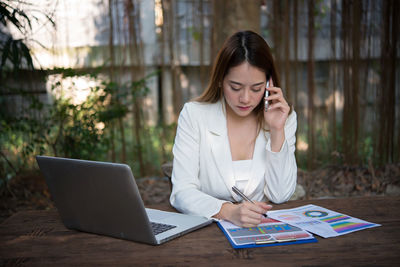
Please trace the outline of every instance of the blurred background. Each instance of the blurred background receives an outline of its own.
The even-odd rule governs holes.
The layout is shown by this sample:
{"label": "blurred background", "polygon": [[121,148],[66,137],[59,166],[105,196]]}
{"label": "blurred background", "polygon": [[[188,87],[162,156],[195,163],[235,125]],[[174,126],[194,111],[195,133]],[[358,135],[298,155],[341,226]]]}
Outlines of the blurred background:
{"label": "blurred background", "polygon": [[280,74],[282,89],[298,114],[297,148],[296,155],[299,171],[297,198],[334,197],[377,194],[386,195],[400,194],[400,121],[399,54],[400,38],[399,1],[357,0],[124,0],[5,0],[0,3],[0,183],[1,208],[7,215],[29,205],[34,208],[48,208],[52,204],[35,160],[35,154],[125,163],[131,166],[134,176],[144,183],[140,186],[145,200],[166,201],[168,179],[162,171],[161,165],[172,161],[172,150],[177,118],[184,103],[199,95],[207,85],[211,66],[223,41],[235,31],[249,29],[257,32],[263,36],[272,49]]}

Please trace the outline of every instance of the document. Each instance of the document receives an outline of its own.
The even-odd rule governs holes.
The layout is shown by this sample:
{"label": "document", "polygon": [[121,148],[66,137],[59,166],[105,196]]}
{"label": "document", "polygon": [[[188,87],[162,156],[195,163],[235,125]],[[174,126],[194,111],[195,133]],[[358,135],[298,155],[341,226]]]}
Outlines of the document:
{"label": "document", "polygon": [[268,218],[264,220],[264,222],[256,227],[246,228],[240,227],[223,220],[217,223],[226,236],[233,247],[238,248],[262,246],[272,245],[289,244],[302,243],[317,242],[313,235],[297,227],[272,219]]}
{"label": "document", "polygon": [[318,206],[310,204],[310,205],[301,206],[297,208],[282,210],[268,211],[268,217],[284,222],[325,238],[334,237],[369,228],[381,226],[381,225],[362,220]]}

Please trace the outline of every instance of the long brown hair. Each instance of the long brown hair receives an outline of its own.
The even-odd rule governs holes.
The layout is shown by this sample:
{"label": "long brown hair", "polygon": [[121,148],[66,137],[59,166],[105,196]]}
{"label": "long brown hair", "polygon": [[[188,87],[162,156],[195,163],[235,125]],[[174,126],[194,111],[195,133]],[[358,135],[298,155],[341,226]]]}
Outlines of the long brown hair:
{"label": "long brown hair", "polygon": [[[225,41],[219,52],[213,65],[210,82],[204,92],[199,97],[193,100],[198,102],[215,103],[223,98],[223,94],[222,83],[230,68],[235,67],[246,61],[251,65],[261,70],[265,73],[267,81],[271,76],[275,87],[280,87],[280,83],[278,75],[271,52],[270,48],[264,39],[256,33],[252,31],[239,31],[234,34]],[[256,114],[259,125],[259,129],[266,129],[263,116],[264,106],[264,101],[261,101],[254,110]]]}

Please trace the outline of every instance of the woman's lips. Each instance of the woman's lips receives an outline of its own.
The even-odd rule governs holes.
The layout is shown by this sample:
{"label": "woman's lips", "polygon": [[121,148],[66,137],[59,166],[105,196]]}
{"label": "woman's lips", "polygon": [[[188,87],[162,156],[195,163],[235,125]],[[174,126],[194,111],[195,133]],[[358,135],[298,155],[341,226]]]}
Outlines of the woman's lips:
{"label": "woman's lips", "polygon": [[251,106],[244,106],[246,107],[240,106],[238,106],[239,109],[243,111],[245,111],[251,108],[249,107]]}

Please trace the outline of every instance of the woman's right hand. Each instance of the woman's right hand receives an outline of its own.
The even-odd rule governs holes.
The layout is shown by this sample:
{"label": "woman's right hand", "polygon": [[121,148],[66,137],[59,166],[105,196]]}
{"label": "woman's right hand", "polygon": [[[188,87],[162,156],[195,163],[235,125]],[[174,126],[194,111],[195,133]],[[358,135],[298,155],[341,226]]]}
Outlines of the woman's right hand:
{"label": "woman's right hand", "polygon": [[243,202],[239,204],[225,203],[223,204],[220,211],[215,217],[229,221],[238,226],[243,227],[254,227],[261,223],[265,213],[273,207],[263,202],[255,202],[255,204],[248,202]]}

